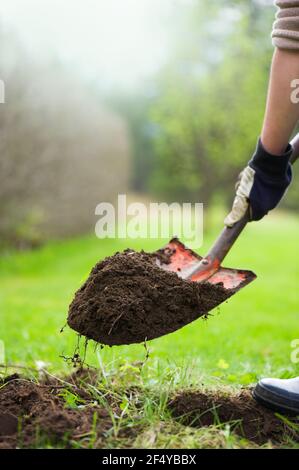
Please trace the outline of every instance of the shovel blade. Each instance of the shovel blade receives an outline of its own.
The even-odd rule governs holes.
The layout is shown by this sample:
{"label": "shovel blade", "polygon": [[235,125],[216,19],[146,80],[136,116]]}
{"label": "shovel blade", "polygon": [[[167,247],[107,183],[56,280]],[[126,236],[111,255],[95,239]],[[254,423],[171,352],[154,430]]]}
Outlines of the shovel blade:
{"label": "shovel blade", "polygon": [[[202,257],[187,247],[177,238],[173,238],[160,252],[165,255],[166,263],[162,262],[159,264],[161,268],[168,271],[175,272],[181,277],[184,278],[184,273],[186,273],[196,264],[202,259]],[[252,271],[227,268],[220,266],[218,270],[210,277],[205,282],[213,284],[222,284],[224,288],[228,290],[229,297],[254,280],[256,276]],[[200,282],[195,274],[190,280],[194,282]]]}

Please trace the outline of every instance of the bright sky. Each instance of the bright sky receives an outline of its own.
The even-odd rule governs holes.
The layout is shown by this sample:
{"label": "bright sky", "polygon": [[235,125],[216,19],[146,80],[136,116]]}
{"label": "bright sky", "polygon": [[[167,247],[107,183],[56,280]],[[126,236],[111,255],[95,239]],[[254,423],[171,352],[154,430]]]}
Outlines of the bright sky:
{"label": "bright sky", "polygon": [[104,86],[134,87],[159,66],[165,57],[169,48],[171,24],[171,12],[177,3],[189,3],[194,0],[1,0],[0,11],[0,21],[5,28],[16,30],[23,44],[33,56],[39,58],[57,56],[65,63],[78,68],[78,72],[88,78],[94,78]]}

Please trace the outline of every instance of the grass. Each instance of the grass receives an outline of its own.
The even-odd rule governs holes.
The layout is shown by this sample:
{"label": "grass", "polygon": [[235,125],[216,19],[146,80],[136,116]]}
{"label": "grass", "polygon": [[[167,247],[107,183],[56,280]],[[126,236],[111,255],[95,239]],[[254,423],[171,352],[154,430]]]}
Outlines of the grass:
{"label": "grass", "polygon": [[[257,224],[250,224],[226,260],[224,265],[254,270],[258,276],[257,280],[230,299],[228,303],[221,306],[207,321],[199,320],[170,335],[154,340],[148,344],[150,355],[141,372],[142,387],[162,388],[163,390],[193,386],[221,387],[227,385],[237,387],[254,383],[262,376],[291,377],[299,374],[299,365],[291,362],[291,341],[299,337],[298,322],[299,295],[298,290],[299,269],[298,241],[299,219],[289,214],[277,213]],[[34,252],[7,253],[2,256],[0,263],[0,308],[1,322],[0,339],[4,343],[6,363],[34,367],[46,364],[47,369],[54,373],[67,373],[71,367],[60,356],[72,356],[77,343],[77,335],[67,327],[61,334],[60,329],[65,323],[68,306],[75,291],[86,278],[93,264],[100,259],[128,246],[137,249],[155,250],[165,241],[153,240],[100,240],[91,235],[67,241],[53,242]],[[135,377],[134,365],[144,361],[146,353],[143,345],[96,349],[89,343],[86,359],[87,363],[102,370],[104,380],[113,371],[125,370],[125,382],[130,383],[130,374]],[[153,431],[161,425],[163,429],[159,435],[165,446],[164,437],[172,447],[175,433],[184,434],[184,442],[188,445],[197,439],[195,430],[176,429],[177,424],[157,421],[157,411],[153,410]],[[204,245],[199,251],[203,254],[217,233],[215,224],[204,240]],[[146,434],[143,443],[152,438]],[[218,438],[223,441],[223,434]]]}

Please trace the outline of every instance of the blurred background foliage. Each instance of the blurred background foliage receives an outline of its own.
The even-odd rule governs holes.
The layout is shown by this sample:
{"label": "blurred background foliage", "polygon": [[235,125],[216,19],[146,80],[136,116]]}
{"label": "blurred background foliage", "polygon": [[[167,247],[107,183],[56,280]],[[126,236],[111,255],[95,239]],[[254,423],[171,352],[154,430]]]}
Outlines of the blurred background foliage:
{"label": "blurred background foliage", "polygon": [[[233,198],[235,177],[250,158],[259,135],[263,116],[272,51],[270,34],[275,11],[271,0],[178,0],[172,2],[163,26],[168,29],[170,39],[162,61],[134,87],[99,86],[100,78],[96,76],[83,79],[76,67],[64,62],[54,55],[42,60],[24,46],[16,30],[2,26],[0,9],[0,77],[6,84],[6,103],[0,106],[0,235],[2,243],[22,247],[38,245],[48,238],[70,236],[93,230],[95,221],[94,208],[101,201],[113,201],[118,193],[131,192],[146,194],[150,200],[185,201],[204,202],[208,209],[214,204],[229,206]],[[299,206],[299,189],[295,182],[283,204],[287,209],[297,210]],[[141,45],[142,57],[151,54],[151,50]]]}
{"label": "blurred background foliage", "polygon": [[[259,135],[265,106],[267,86],[273,49],[269,38],[273,20],[273,9],[269,2],[212,0],[208,2],[196,2],[190,7],[184,6],[177,16],[179,31],[169,60],[153,78],[151,96],[145,95],[140,97],[133,118],[131,105],[127,103],[127,108],[133,134],[137,134],[139,139],[133,139],[134,163],[134,175],[133,184],[136,190],[146,190],[168,200],[183,200],[201,201],[208,205],[216,201],[222,201],[227,206],[231,203],[236,177],[246,162],[250,159]],[[283,204],[295,210],[298,206],[298,191],[293,189]]]}

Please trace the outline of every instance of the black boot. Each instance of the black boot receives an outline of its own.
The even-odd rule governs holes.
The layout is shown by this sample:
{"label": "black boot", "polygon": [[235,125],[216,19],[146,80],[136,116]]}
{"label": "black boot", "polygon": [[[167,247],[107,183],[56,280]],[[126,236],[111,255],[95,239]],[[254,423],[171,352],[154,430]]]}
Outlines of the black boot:
{"label": "black boot", "polygon": [[299,415],[299,377],[291,379],[284,379],[266,378],[259,381],[254,390],[253,396],[258,402],[267,407],[284,414]]}

